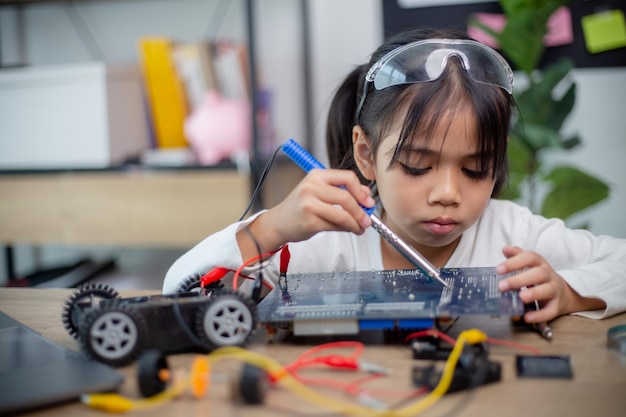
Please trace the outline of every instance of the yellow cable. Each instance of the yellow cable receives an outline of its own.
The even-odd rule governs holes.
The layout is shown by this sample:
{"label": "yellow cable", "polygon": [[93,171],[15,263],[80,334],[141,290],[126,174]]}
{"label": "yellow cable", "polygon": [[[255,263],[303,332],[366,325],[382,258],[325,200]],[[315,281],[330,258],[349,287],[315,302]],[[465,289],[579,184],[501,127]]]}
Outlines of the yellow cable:
{"label": "yellow cable", "polygon": [[171,400],[177,397],[186,390],[189,384],[189,378],[186,378],[160,393],[148,398],[137,400],[131,400],[115,393],[87,394],[81,396],[81,401],[85,404],[91,407],[112,413],[121,413],[133,410],[145,409],[152,408]]}
{"label": "yellow cable", "polygon": [[[350,403],[325,396],[313,390],[295,378],[273,359],[263,355],[238,347],[220,347],[206,356],[211,365],[223,359],[231,358],[239,360],[261,368],[276,378],[277,383],[283,386],[299,397],[311,403],[338,413],[352,416],[365,417],[405,417],[414,416],[436,403],[449,390],[455,369],[465,344],[475,344],[486,340],[487,336],[474,328],[460,334],[447,360],[439,382],[435,388],[425,397],[415,403],[399,409],[383,410],[369,408],[358,404]],[[143,409],[153,407],[180,395],[190,385],[190,378],[186,378],[163,392],[147,399],[133,401],[116,394],[102,394],[84,395],[80,400],[91,407],[114,413],[119,413],[137,409]]]}
{"label": "yellow cable", "polygon": [[238,347],[223,347],[209,354],[209,360],[216,361],[221,358],[234,358],[259,367],[271,374],[282,376],[276,381],[298,396],[312,403],[346,415],[365,416],[377,416],[396,417],[413,416],[425,410],[439,400],[447,391],[450,387],[455,369],[466,342],[473,344],[486,340],[486,335],[478,330],[472,329],[461,333],[452,351],[447,360],[438,385],[425,397],[416,403],[399,409],[389,410],[377,410],[346,402],[333,399],[320,394],[306,386],[286,372],[283,367],[272,359]]}

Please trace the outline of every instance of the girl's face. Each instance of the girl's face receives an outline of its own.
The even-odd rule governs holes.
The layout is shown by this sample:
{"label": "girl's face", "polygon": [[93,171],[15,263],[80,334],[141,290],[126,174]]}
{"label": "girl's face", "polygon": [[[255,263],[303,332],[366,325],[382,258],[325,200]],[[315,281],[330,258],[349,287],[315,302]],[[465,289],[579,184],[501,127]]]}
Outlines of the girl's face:
{"label": "girl's face", "polygon": [[396,164],[388,168],[391,157],[400,133],[400,122],[395,124],[388,135],[382,140],[374,159],[365,147],[369,142],[361,139],[355,135],[355,157],[363,174],[367,179],[376,181],[380,198],[384,208],[383,221],[408,243],[424,254],[432,254],[448,247],[450,255],[463,233],[479,219],[489,200],[495,184],[490,167],[481,167],[476,134],[476,120],[471,110],[458,109],[452,118],[449,112],[444,113],[431,141],[426,145],[427,141],[415,138],[413,147],[400,157]]}

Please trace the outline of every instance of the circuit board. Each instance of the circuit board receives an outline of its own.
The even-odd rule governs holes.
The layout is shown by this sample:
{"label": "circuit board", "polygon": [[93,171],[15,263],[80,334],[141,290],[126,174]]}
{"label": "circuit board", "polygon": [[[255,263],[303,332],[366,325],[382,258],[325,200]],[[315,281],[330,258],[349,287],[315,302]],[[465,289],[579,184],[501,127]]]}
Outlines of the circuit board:
{"label": "circuit board", "polygon": [[498,315],[513,316],[523,314],[524,307],[516,292],[500,292],[497,287],[498,281],[505,277],[496,273],[494,268],[455,268],[441,269],[440,274],[450,288],[416,270],[391,270],[301,274],[291,274],[281,279],[280,286],[270,293],[258,306],[259,317],[262,321],[271,323],[312,321],[355,320],[361,323],[368,320],[438,318],[465,315]]}

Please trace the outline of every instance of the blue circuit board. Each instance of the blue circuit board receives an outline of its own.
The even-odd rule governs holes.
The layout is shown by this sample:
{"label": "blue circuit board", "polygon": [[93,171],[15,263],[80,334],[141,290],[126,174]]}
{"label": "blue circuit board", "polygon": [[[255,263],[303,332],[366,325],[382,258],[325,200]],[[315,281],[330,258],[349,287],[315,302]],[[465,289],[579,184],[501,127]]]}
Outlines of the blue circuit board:
{"label": "blue circuit board", "polygon": [[396,270],[323,273],[291,274],[281,280],[280,285],[268,294],[257,307],[261,321],[274,323],[313,320],[356,319],[361,320],[434,318],[467,315],[496,315],[515,316],[523,313],[524,307],[516,292],[500,293],[496,283],[505,276],[496,274],[495,268],[455,268],[441,269],[440,274],[450,288],[416,270]]}

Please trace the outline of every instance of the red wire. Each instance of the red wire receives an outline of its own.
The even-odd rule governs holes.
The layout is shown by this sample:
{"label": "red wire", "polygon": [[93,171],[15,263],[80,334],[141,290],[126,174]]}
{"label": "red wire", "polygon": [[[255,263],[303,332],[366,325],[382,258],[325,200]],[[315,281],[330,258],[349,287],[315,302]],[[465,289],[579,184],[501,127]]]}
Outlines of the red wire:
{"label": "red wire", "polygon": [[520,349],[529,351],[536,355],[540,355],[540,350],[536,348],[526,345],[506,340],[488,338],[487,341],[488,343],[493,344],[501,345]]}
{"label": "red wire", "polygon": [[[235,273],[236,271],[231,269],[220,267],[216,267],[201,277],[201,286],[205,287],[214,282],[220,281],[227,273],[231,272]],[[264,281],[263,284],[265,286],[270,290],[274,288]],[[239,275],[242,277],[251,280],[255,278],[243,275]],[[234,289],[236,290],[236,286]]]}
{"label": "red wire", "polygon": [[395,390],[387,390],[379,388],[371,388],[361,387],[360,385],[372,380],[385,376],[382,374],[372,374],[364,378],[360,378],[348,383],[325,379],[305,378],[294,372],[290,374],[302,383],[310,385],[314,385],[323,386],[340,390],[345,392],[346,394],[356,396],[362,393],[375,393],[380,396],[388,397],[392,396],[400,396],[412,398],[421,395],[427,391],[427,388],[420,388],[414,391],[412,390],[407,393]]}
{"label": "red wire", "polygon": [[[319,385],[342,390],[347,394],[355,396],[362,394],[376,393],[386,397],[403,394],[399,391],[361,387],[361,385],[375,378],[380,378],[383,374],[375,374],[366,376],[347,383],[331,380],[315,378],[306,378],[299,375],[298,370],[311,365],[324,365],[336,368],[355,370],[360,370],[358,359],[364,351],[364,344],[354,341],[337,341],[316,346],[306,351],[296,358],[297,359],[280,370],[282,371],[271,376],[274,381],[281,378],[282,372],[287,372],[302,383],[313,385]],[[428,329],[410,334],[405,338],[405,342],[412,339],[427,336],[437,337],[452,345],[457,344],[455,339],[436,329]],[[503,345],[528,350],[539,355],[539,350],[529,346],[505,340],[486,338],[486,343]],[[333,354],[321,356],[316,356],[319,352],[335,348],[353,348],[353,352],[348,355],[341,355]],[[430,389],[426,387],[421,387],[405,396],[407,400],[425,394]]]}
{"label": "red wire", "polygon": [[425,336],[434,336],[439,338],[443,340],[452,345],[456,343],[455,339],[440,331],[435,329],[428,329],[426,330],[420,331],[412,333],[405,337],[404,342],[406,343],[412,339],[413,339]]}
{"label": "red wire", "polygon": [[[425,330],[409,334],[405,339],[405,343],[412,339],[421,337],[426,336],[433,336],[438,337],[452,345],[456,344],[456,340],[442,332],[438,330],[434,329]],[[486,343],[506,346],[529,351],[535,354],[540,354],[540,350],[536,348],[526,345],[506,340],[500,339],[487,338]]]}
{"label": "red wire", "polygon": [[240,275],[242,270],[249,264],[266,257],[273,255],[275,253],[271,253],[261,254],[251,258],[244,262],[235,272],[235,274],[233,280],[233,289],[237,291],[238,285],[238,279]]}
{"label": "red wire", "polygon": [[[274,289],[273,288],[271,285],[264,281],[265,282],[262,282],[263,285],[270,290]],[[243,275],[239,275],[242,277],[248,280],[255,280],[256,278],[248,276]]]}
{"label": "red wire", "polygon": [[[359,363],[358,359],[364,351],[364,345],[356,341],[337,341],[316,346],[306,351],[295,359],[296,360],[284,367],[283,371],[289,372],[293,377],[306,384],[320,385],[341,390],[351,395],[357,395],[364,392],[375,392],[386,395],[407,395],[398,391],[378,389],[368,389],[358,386],[373,379],[382,377],[384,374],[378,374],[368,375],[351,382],[347,383],[331,380],[315,378],[306,378],[299,375],[297,371],[307,366],[320,364],[336,368],[355,370],[359,370]],[[353,348],[353,352],[348,355],[341,355],[333,354],[322,356],[314,356],[325,349]],[[422,394],[425,390],[421,389],[409,394],[412,397]],[[279,375],[274,375],[275,380],[281,377]]]}
{"label": "red wire", "polygon": [[337,341],[323,344],[316,346],[306,351],[297,358],[296,362],[303,359],[313,355],[321,351],[329,349],[338,349],[351,347],[354,348],[354,352],[346,357],[353,358],[357,358],[363,353],[364,349],[363,343],[355,341]]}

